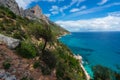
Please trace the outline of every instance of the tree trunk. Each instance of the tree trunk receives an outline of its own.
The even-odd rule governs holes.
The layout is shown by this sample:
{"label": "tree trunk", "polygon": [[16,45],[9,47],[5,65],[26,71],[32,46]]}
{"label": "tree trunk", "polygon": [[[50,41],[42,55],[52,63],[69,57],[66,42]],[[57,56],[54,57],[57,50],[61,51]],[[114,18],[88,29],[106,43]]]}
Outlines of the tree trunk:
{"label": "tree trunk", "polygon": [[47,43],[46,39],[45,42],[45,43],[43,47],[42,52],[45,50]]}

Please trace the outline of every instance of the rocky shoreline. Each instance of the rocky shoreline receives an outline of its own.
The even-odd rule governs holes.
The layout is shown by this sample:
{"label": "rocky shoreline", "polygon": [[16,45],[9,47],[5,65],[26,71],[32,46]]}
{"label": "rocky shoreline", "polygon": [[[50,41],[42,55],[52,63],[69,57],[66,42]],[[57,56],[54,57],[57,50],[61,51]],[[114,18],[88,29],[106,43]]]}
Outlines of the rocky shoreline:
{"label": "rocky shoreline", "polygon": [[[91,78],[87,71],[85,69],[82,63],[83,61],[82,60],[82,56],[78,55],[74,55],[74,59],[75,57],[78,61],[79,59],[80,65],[85,74],[87,80],[90,80]],[[64,36],[68,35],[68,34],[64,34],[60,36],[56,39],[59,39]],[[69,34],[70,36],[71,34],[72,33]]]}
{"label": "rocky shoreline", "polygon": [[74,55],[74,56],[78,61],[79,59],[80,65],[81,67],[84,72],[85,76],[86,76],[86,80],[90,80],[91,78],[87,71],[85,69],[82,63],[83,61],[82,60],[82,56],[78,55]]}

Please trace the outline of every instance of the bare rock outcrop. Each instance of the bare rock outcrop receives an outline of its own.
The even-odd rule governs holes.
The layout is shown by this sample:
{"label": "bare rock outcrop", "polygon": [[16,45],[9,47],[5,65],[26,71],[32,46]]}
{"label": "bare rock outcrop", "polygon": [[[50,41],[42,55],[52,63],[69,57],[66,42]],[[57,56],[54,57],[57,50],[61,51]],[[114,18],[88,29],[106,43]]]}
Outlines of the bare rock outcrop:
{"label": "bare rock outcrop", "polygon": [[0,0],[0,5],[2,5],[9,8],[11,11],[17,15],[21,15],[21,13],[18,5],[16,1],[14,0]]}
{"label": "bare rock outcrop", "polygon": [[15,48],[20,44],[20,40],[9,37],[5,36],[1,34],[0,35],[0,42],[5,43],[10,49],[14,49]]}
{"label": "bare rock outcrop", "polygon": [[31,8],[24,10],[22,9],[24,8],[20,8],[15,0],[0,0],[0,6],[4,6],[8,8],[14,13],[17,15],[24,17],[26,17],[33,20],[39,19],[43,20],[48,24],[49,24],[49,20],[42,12],[41,8],[37,5]]}
{"label": "bare rock outcrop", "polygon": [[33,7],[25,10],[24,12],[24,16],[30,19],[41,19],[45,21],[45,22],[49,24],[49,20],[48,19],[42,12],[41,8],[37,5]]}

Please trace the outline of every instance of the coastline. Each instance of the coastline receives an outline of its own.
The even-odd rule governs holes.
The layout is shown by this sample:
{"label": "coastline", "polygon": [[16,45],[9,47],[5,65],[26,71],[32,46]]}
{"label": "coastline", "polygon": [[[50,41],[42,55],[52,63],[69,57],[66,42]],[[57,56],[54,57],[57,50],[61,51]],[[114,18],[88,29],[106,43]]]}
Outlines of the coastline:
{"label": "coastline", "polygon": [[[86,77],[86,80],[90,80],[91,78],[87,71],[85,69],[82,63],[83,62],[82,57],[83,56],[72,54],[74,55],[74,59],[75,57],[78,61],[79,59],[80,66],[82,69]],[[57,39],[63,38],[62,37],[67,35],[71,35],[71,33],[67,34],[69,33],[65,33],[62,35],[57,37]]]}
{"label": "coastline", "polygon": [[57,37],[57,39],[63,38],[62,37],[67,35],[71,35],[71,33],[64,33],[64,34]]}
{"label": "coastline", "polygon": [[87,71],[85,69],[82,63],[83,61],[82,60],[82,56],[78,55],[74,55],[74,56],[78,61],[79,59],[80,65],[81,67],[84,72],[85,76],[86,76],[86,80],[90,80],[91,78]]}

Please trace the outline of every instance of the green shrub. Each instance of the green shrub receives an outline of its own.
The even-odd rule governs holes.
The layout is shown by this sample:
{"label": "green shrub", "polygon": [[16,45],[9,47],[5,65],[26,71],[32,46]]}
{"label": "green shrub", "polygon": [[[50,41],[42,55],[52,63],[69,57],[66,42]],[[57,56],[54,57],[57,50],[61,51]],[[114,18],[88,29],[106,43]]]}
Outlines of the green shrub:
{"label": "green shrub", "polygon": [[4,30],[3,22],[2,24],[0,21],[0,31]]}
{"label": "green shrub", "polygon": [[37,51],[35,46],[34,45],[34,44],[29,41],[22,41],[21,44],[17,49],[17,51],[19,54],[20,55],[25,58],[33,58],[37,55]]}
{"label": "green shrub", "polygon": [[94,80],[120,80],[120,74],[119,74],[114,71],[113,71],[110,69],[106,67],[104,67],[100,65],[97,65],[93,67],[94,76]]}
{"label": "green shrub", "polygon": [[5,61],[3,64],[4,69],[8,69],[12,66],[11,65],[10,63]]}
{"label": "green shrub", "polygon": [[72,66],[70,67],[75,68],[79,66],[80,64],[78,60],[77,60],[73,57],[69,56],[68,60],[69,58],[69,66]]}
{"label": "green shrub", "polygon": [[21,39],[20,40],[27,38],[26,39],[29,37],[25,34],[26,33],[21,30],[20,30],[16,32],[14,32],[13,37],[17,39]]}
{"label": "green shrub", "polygon": [[35,62],[33,65],[34,68],[36,68],[40,67],[40,62]]}
{"label": "green shrub", "polygon": [[51,71],[49,67],[47,66],[43,66],[41,65],[40,67],[43,75],[50,75],[51,73]]}
{"label": "green shrub", "polygon": [[9,17],[15,19],[16,17],[16,16],[10,9],[3,6],[0,6],[0,9],[4,10],[4,13]]}
{"label": "green shrub", "polygon": [[63,63],[59,63],[57,67],[56,75],[58,79],[59,80],[60,80],[64,77],[65,71],[65,67],[64,67]]}
{"label": "green shrub", "polygon": [[23,77],[23,78],[19,80],[35,80],[33,78]]}
{"label": "green shrub", "polygon": [[40,43],[38,47],[41,51],[42,50],[44,46],[44,43]]}
{"label": "green shrub", "polygon": [[15,32],[13,35],[14,38],[18,39],[22,39],[22,35],[24,35],[19,32]]}
{"label": "green shrub", "polygon": [[50,69],[51,69],[55,68],[56,64],[56,62],[57,62],[55,57],[50,51],[46,50],[47,51],[44,51],[42,55],[42,59]]}
{"label": "green shrub", "polygon": [[21,80],[28,80],[27,77],[23,77]]}
{"label": "green shrub", "polygon": [[77,60],[72,56],[74,55],[70,55],[72,54],[67,52],[69,50],[66,48],[62,47],[58,47],[57,49],[56,47],[56,51],[57,57],[56,55],[57,59],[56,72],[56,74],[57,80],[86,80],[86,78],[83,71],[82,70],[79,64],[78,60]]}
{"label": "green shrub", "polygon": [[120,80],[120,73],[115,72],[115,74],[116,80]]}
{"label": "green shrub", "polygon": [[[31,24],[33,23],[29,24],[30,25],[29,28],[29,34],[35,36],[36,39],[39,39],[41,37],[42,27],[41,25],[36,24],[36,27],[35,24]],[[32,26],[31,27],[31,25],[32,25]],[[34,27],[33,28],[33,26],[34,26]]]}

